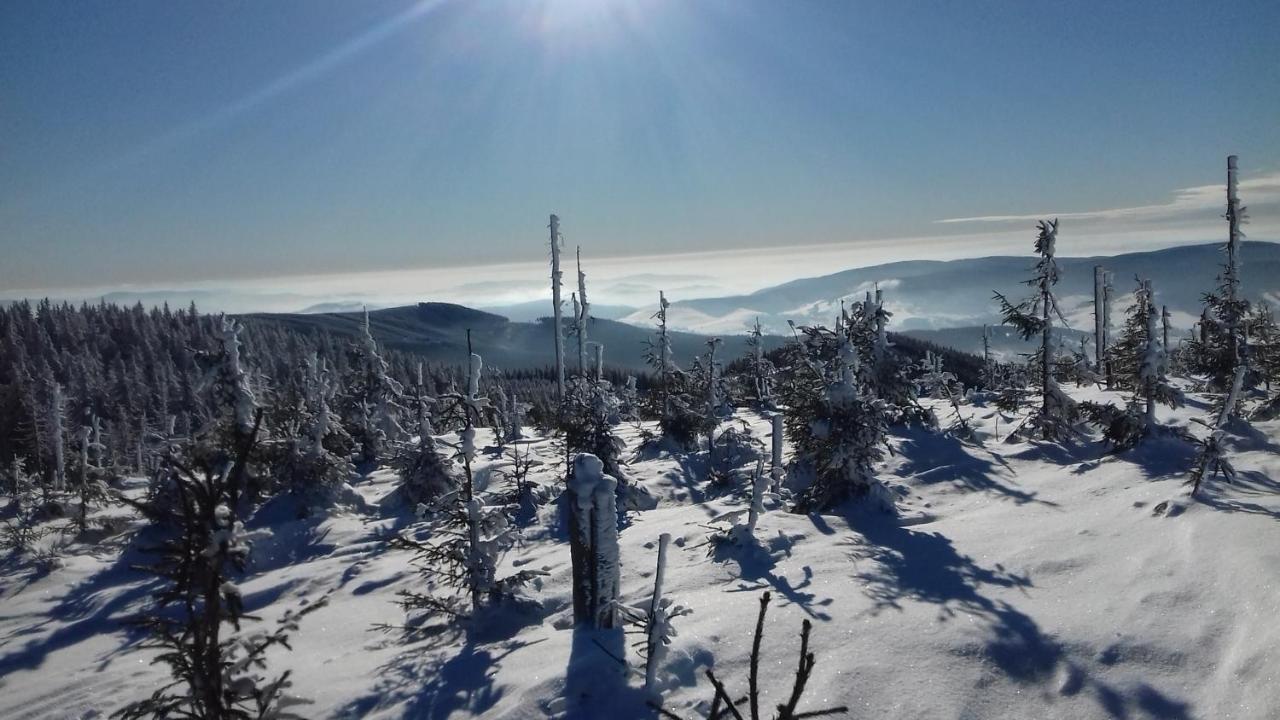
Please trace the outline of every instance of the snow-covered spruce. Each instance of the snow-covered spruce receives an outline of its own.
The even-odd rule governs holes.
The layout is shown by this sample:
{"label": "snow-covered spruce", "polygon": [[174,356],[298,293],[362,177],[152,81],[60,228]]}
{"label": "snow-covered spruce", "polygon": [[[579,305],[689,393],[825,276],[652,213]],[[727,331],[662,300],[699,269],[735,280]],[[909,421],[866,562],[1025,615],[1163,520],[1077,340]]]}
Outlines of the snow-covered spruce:
{"label": "snow-covered spruce", "polygon": [[[470,352],[466,395],[450,394],[440,399],[447,404],[445,413],[459,415],[463,424],[454,458],[462,467],[462,481],[452,490],[419,507],[423,523],[392,538],[390,546],[411,552],[429,591],[401,591],[401,604],[410,614],[409,628],[415,627],[437,613],[466,620],[487,608],[515,597],[517,591],[542,575],[541,571],[523,570],[499,579],[496,573],[501,556],[518,541],[518,532],[512,517],[517,507],[510,504],[488,505],[475,488],[473,465],[477,455],[476,436],[477,423],[489,406],[488,399],[479,395],[483,361],[480,355]],[[434,454],[434,444],[426,451]],[[425,461],[431,455],[419,455]]]}
{"label": "snow-covered spruce", "polygon": [[1046,440],[1061,440],[1073,434],[1078,412],[1075,402],[1062,390],[1054,376],[1054,318],[1064,319],[1053,290],[1060,277],[1056,259],[1056,242],[1059,222],[1055,220],[1039,222],[1035,250],[1039,257],[1035,269],[1035,276],[1024,282],[1034,289],[1034,294],[1016,304],[997,291],[994,298],[1000,302],[1003,322],[1014,327],[1023,338],[1028,340],[1038,335],[1041,342],[1030,359],[1036,383],[1040,386],[1040,403],[1022,427]]}
{"label": "snow-covered spruce", "polygon": [[365,310],[360,337],[350,348],[349,373],[347,380],[347,405],[345,416],[360,450],[360,459],[371,466],[386,457],[391,446],[407,434],[400,423],[406,412],[402,404],[404,392],[403,385],[389,374],[387,361],[382,357],[371,331],[369,313]]}
{"label": "snow-covered spruce", "polygon": [[[1211,388],[1226,393],[1234,382],[1236,368],[1241,365],[1248,366],[1246,328],[1246,321],[1250,311],[1250,303],[1243,295],[1240,273],[1240,246],[1244,238],[1241,226],[1247,219],[1246,208],[1240,204],[1237,177],[1237,156],[1233,155],[1227,158],[1227,204],[1224,216],[1228,224],[1228,237],[1223,249],[1225,257],[1216,289],[1204,295],[1205,306],[1198,335],[1193,338],[1186,355],[1190,372],[1207,377]],[[1245,389],[1251,387],[1255,380],[1247,370],[1243,381]],[[1238,409],[1232,408],[1230,412],[1235,415]]]}
{"label": "snow-covered spruce", "polygon": [[329,506],[339,499],[342,489],[355,474],[355,468],[348,458],[356,443],[330,409],[337,390],[333,374],[315,354],[307,358],[302,368],[302,395],[282,438],[273,438],[270,444],[275,458],[272,465],[273,476],[286,492],[298,501],[298,512],[303,515]]}
{"label": "snow-covered spruce", "polygon": [[1150,281],[1139,279],[1132,304],[1121,337],[1108,354],[1115,386],[1131,389],[1132,397],[1124,409],[1108,404],[1091,402],[1082,404],[1081,409],[1092,422],[1102,428],[1104,439],[1117,449],[1131,449],[1157,428],[1156,405],[1163,404],[1173,408],[1180,407],[1184,394],[1168,380],[1168,357],[1164,345],[1163,335],[1158,328],[1159,312],[1154,302],[1154,292]]}
{"label": "snow-covered spruce", "polygon": [[185,454],[196,463],[192,466],[177,458],[170,458],[165,467],[173,491],[168,502],[139,505],[163,539],[150,551],[156,560],[143,568],[161,579],[163,585],[152,606],[134,622],[149,634],[139,647],[159,651],[156,661],[169,665],[172,681],[116,713],[125,719],[181,717],[209,718],[298,717],[287,710],[299,701],[288,695],[289,672],[270,678],[266,672],[266,650],[277,645],[288,648],[288,637],[299,617],[321,606],[316,602],[301,613],[288,614],[272,632],[241,632],[241,622],[246,618],[243,597],[233,578],[243,572],[250,545],[242,523],[236,516],[233,490],[240,485],[261,424],[262,411],[257,411],[239,446],[220,446]]}
{"label": "snow-covered spruce", "polygon": [[1228,390],[1221,398],[1217,406],[1214,419],[1210,422],[1198,421],[1208,429],[1207,435],[1198,442],[1199,448],[1196,460],[1189,475],[1190,495],[1196,497],[1205,482],[1220,474],[1229,482],[1235,477],[1234,467],[1226,457],[1226,450],[1224,446],[1224,431],[1238,403],[1247,369],[1241,364],[1236,369],[1232,382]]}
{"label": "snow-covered spruce", "polygon": [[792,348],[791,372],[783,384],[780,398],[785,409],[785,426],[795,451],[794,462],[808,470],[812,477],[810,484],[801,490],[794,507],[797,511],[808,512],[830,509],[846,500],[870,497],[887,507],[892,507],[892,498],[876,476],[875,465],[884,458],[888,420],[885,401],[866,392],[860,374],[861,359],[850,332],[834,333],[826,328],[802,328],[803,340]]}

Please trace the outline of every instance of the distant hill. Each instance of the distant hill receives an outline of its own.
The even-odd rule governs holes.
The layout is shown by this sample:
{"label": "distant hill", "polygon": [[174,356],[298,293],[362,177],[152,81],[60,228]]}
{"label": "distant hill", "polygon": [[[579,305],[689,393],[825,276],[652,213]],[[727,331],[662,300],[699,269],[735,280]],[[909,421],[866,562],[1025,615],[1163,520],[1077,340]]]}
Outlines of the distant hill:
{"label": "distant hill", "polygon": [[[983,353],[983,325],[953,328],[906,330],[903,335],[978,356]],[[1032,353],[1038,348],[1039,337],[1024,341],[1012,327],[992,326],[990,343],[993,356],[999,361],[1013,361],[1022,359],[1020,355]],[[1057,331],[1056,336],[1062,345],[1072,350],[1078,349],[1081,336],[1086,337],[1089,343],[1086,352],[1092,353],[1092,335],[1079,330],[1064,330]]]}
{"label": "distant hill", "polygon": [[[461,365],[466,359],[466,330],[471,329],[473,346],[489,365],[508,369],[547,367],[554,364],[553,324],[549,318],[533,322],[514,322],[501,315],[447,303],[421,303],[416,305],[369,311],[371,333],[388,347],[420,354],[433,361]],[[646,342],[654,337],[654,329],[594,317],[588,332],[588,340],[605,343],[605,365],[625,371],[645,371]],[[364,318],[361,312],[328,313],[252,314],[240,316],[245,322],[278,324],[302,332],[326,332],[336,335],[356,335]],[[707,336],[674,331],[670,337],[677,364],[687,366],[694,357],[706,351]],[[732,358],[746,354],[746,336],[724,337],[723,357]],[[571,336],[566,343],[566,362],[576,364],[576,342]],[[780,337],[768,337],[765,344],[768,350],[779,346],[785,341]]]}
{"label": "distant hill", "polygon": [[[369,311],[370,327],[375,338],[386,347],[420,355],[429,361],[462,366],[466,357],[466,330],[471,329],[474,350],[483,356],[488,366],[510,370],[552,367],[554,363],[553,323],[549,318],[533,322],[513,322],[498,314],[447,303],[420,303],[416,305]],[[643,327],[598,318],[592,320],[588,339],[604,342],[606,367],[624,372],[639,373],[650,371],[644,360],[647,342],[655,336],[653,326]],[[358,335],[363,319],[363,312],[306,314],[250,314],[238,316],[246,323],[274,324],[305,333],[324,332],[340,337]],[[908,357],[917,361],[929,350],[945,354],[947,367],[957,373],[966,384],[975,384],[980,364],[975,356],[948,348],[928,337],[918,338],[890,332],[890,340]],[[693,358],[706,352],[709,336],[682,332],[671,332],[670,337],[675,360],[680,367],[689,367]],[[725,335],[718,355],[727,362],[747,356],[747,337]],[[576,366],[576,340],[568,335],[565,347],[566,361],[571,369]],[[766,351],[778,349],[790,339],[782,336],[764,336]]]}
{"label": "distant hill", "polygon": [[[674,302],[668,314],[672,327],[703,333],[744,333],[757,316],[768,333],[787,333],[788,322],[830,324],[839,312],[841,302],[855,301],[878,285],[885,291],[886,304],[894,314],[891,327],[899,332],[970,327],[999,323],[997,303],[991,298],[996,290],[1015,298],[1022,298],[1034,257],[1028,256],[998,256],[950,261],[909,261],[848,270],[820,277],[796,280],[746,295]],[[1101,264],[1113,273],[1122,305],[1126,303],[1137,274],[1154,281],[1158,302],[1169,305],[1175,327],[1189,328],[1199,314],[1201,294],[1213,288],[1222,257],[1217,243],[1110,256],[1058,258],[1063,277],[1057,288],[1065,312],[1074,326],[1085,330],[1091,325],[1093,266]],[[1242,245],[1242,280],[1249,299],[1280,303],[1280,244],[1250,240]],[[653,310],[642,308],[624,319],[629,322],[644,323]],[[1058,247],[1069,246],[1065,235]]]}
{"label": "distant hill", "polygon": [[[479,306],[478,309],[503,316],[510,320],[518,322],[529,322],[536,321],[551,314],[552,310],[550,298],[522,303],[497,306]],[[593,318],[615,320],[636,313],[636,307],[617,305],[603,305],[591,304],[591,314]]]}

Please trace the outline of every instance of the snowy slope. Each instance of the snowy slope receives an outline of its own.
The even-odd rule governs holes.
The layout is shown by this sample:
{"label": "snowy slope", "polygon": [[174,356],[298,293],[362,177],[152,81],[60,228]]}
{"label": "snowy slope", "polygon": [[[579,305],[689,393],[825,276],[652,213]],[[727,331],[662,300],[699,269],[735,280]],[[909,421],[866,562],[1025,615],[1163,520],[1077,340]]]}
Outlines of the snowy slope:
{"label": "snowy slope", "polygon": [[[1242,480],[1234,487],[1215,486],[1204,503],[1186,503],[1182,483],[1190,452],[1177,442],[1155,442],[1126,457],[1106,456],[1093,444],[1074,448],[999,441],[1016,419],[987,408],[965,408],[988,441],[978,448],[921,429],[901,432],[883,476],[901,496],[900,518],[860,509],[845,515],[803,516],[772,509],[759,519],[758,547],[708,551],[706,522],[743,501],[706,487],[704,454],[635,456],[626,471],[660,498],[658,509],[638,514],[621,533],[624,600],[642,603],[651,586],[657,536],[668,531],[676,538],[666,579],[668,596],[694,612],[674,621],[679,633],[664,672],[668,707],[688,718],[710,696],[702,670],[711,665],[734,694],[746,693],[745,669],[760,592],[774,593],[765,638],[764,706],[771,707],[790,686],[801,619],[811,618],[817,664],[804,707],[847,704],[856,718],[1274,718],[1280,710],[1280,587],[1280,423],[1262,423],[1232,436],[1233,459]],[[410,521],[402,511],[382,505],[396,478],[381,470],[354,485],[363,501],[326,519],[283,521],[268,507],[255,522],[274,531],[255,545],[252,574],[243,584],[250,608],[268,603],[266,618],[328,595],[330,605],[305,618],[291,653],[276,655],[276,669],[293,668],[297,692],[314,700],[307,717],[452,718],[645,717],[639,678],[624,679],[602,646],[634,659],[630,637],[571,629],[568,547],[556,539],[554,509],[548,507],[504,565],[548,568],[535,611],[506,613],[469,637],[446,627],[413,641],[371,626],[404,622],[394,594],[419,583],[402,552],[388,551],[381,539]],[[154,690],[164,677],[121,624],[155,589],[127,566],[140,559],[123,535],[93,550],[74,543],[62,548],[63,565],[44,574],[8,560],[0,577],[0,718],[95,718]],[[559,445],[542,439],[531,446],[545,462],[536,471],[541,482],[557,483]],[[1205,413],[1203,398],[1170,416],[1178,424]],[[752,433],[767,438],[767,422],[745,412]],[[483,484],[496,460],[488,454],[478,474]],[[634,449],[638,430],[627,426],[623,433]],[[1168,500],[1174,511],[1152,512]]]}

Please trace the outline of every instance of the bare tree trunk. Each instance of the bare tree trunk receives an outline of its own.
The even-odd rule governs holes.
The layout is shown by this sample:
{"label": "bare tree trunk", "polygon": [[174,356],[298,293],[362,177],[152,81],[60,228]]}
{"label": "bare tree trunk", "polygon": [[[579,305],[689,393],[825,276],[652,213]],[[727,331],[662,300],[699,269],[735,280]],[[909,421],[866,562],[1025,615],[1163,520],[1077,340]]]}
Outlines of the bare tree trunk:
{"label": "bare tree trunk", "polygon": [[557,400],[563,401],[565,393],[565,380],[563,338],[561,283],[562,273],[560,269],[560,250],[561,244],[558,215],[552,214],[550,218],[550,237],[552,270],[551,274],[553,311],[556,376],[557,382]]}
{"label": "bare tree trunk", "polygon": [[1105,271],[1101,265],[1096,265],[1094,269],[1095,358],[1096,362],[1096,371],[1100,374],[1104,373],[1106,345],[1105,330]]}
{"label": "bare tree trunk", "polygon": [[656,620],[661,607],[667,552],[671,537],[669,533],[662,533],[659,538],[658,555],[654,587],[651,599],[647,645],[645,676],[645,691],[650,692],[656,691],[657,667],[661,652],[660,646],[662,642],[661,633],[662,627]]}
{"label": "bare tree trunk", "polygon": [[587,299],[585,275],[581,267],[580,245],[576,250],[577,266],[578,298],[579,304],[576,310],[575,325],[577,332],[577,337],[579,364],[579,374],[585,377],[587,369],[586,349],[588,341],[588,332],[587,328],[590,316],[589,304]]}

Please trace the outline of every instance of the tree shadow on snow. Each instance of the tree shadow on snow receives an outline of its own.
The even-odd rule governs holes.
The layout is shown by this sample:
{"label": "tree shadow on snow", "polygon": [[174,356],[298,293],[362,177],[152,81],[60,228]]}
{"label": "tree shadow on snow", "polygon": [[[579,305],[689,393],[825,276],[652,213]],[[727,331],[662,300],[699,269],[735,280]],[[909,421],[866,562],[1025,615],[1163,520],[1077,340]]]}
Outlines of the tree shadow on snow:
{"label": "tree shadow on snow", "polygon": [[625,655],[626,640],[623,628],[599,630],[576,626],[574,630],[562,697],[563,706],[558,708],[544,707],[544,712],[564,720],[594,720],[607,717],[613,720],[646,720],[656,717],[656,712],[646,705],[647,697],[642,688],[631,686],[628,682],[628,669],[621,660]]}
{"label": "tree shadow on snow", "polygon": [[1058,679],[1062,684],[1052,689],[1063,695],[1073,695],[1088,687],[1097,701],[1110,718],[1146,717],[1184,720],[1192,719],[1190,707],[1142,683],[1127,693],[1089,676],[1067,656],[1066,649],[1055,639],[1043,632],[1033,618],[1006,601],[992,598],[983,593],[986,588],[1025,590],[1034,587],[1030,577],[1010,571],[999,564],[987,568],[957,551],[951,540],[940,534],[902,528],[892,516],[875,513],[858,513],[849,518],[850,528],[860,536],[849,540],[849,554],[858,569],[854,576],[874,603],[872,615],[889,609],[902,610],[905,600],[937,606],[939,620],[945,621],[958,616],[983,622],[987,636],[973,654],[1001,671],[1017,684],[1048,684]]}
{"label": "tree shadow on snow", "polygon": [[771,589],[778,598],[786,603],[796,605],[811,618],[826,621],[831,619],[829,614],[820,609],[832,604],[833,598],[818,598],[816,594],[806,590],[813,585],[814,573],[809,565],[801,567],[801,579],[794,583],[784,575],[777,572],[777,562],[784,557],[791,557],[791,550],[799,536],[788,536],[779,531],[777,535],[762,542],[754,536],[746,536],[733,541],[725,541],[713,546],[711,557],[714,562],[721,563],[733,562],[739,567],[734,579],[738,586],[730,592],[757,592]]}
{"label": "tree shadow on snow", "polygon": [[[902,432],[899,437],[904,461],[900,466],[897,474],[925,484],[948,482],[972,490],[992,492],[1012,500],[1017,504],[1034,503],[1056,507],[1054,503],[1037,498],[1035,494],[1001,483],[996,479],[999,468],[1012,471],[1002,458],[987,451],[967,446],[954,436],[923,430],[914,432]],[[973,450],[984,453],[987,457],[978,457]]]}
{"label": "tree shadow on snow", "polygon": [[[75,645],[91,637],[125,631],[126,641],[99,657],[99,670],[113,658],[126,652],[144,635],[126,623],[142,608],[138,604],[151,597],[160,587],[160,580],[133,568],[152,559],[140,550],[154,540],[149,530],[136,535],[112,564],[100,570],[69,589],[46,614],[44,621],[24,627],[4,638],[0,645],[0,679],[15,671],[40,669],[53,653]],[[22,646],[16,647],[18,639],[31,636]],[[52,632],[44,633],[51,626]]]}
{"label": "tree shadow on snow", "polygon": [[1129,450],[1111,454],[1099,461],[1099,464],[1112,459],[1128,463],[1145,478],[1151,480],[1185,477],[1188,469],[1194,465],[1196,452],[1192,445],[1172,432],[1155,432],[1147,437],[1135,447]]}
{"label": "tree shadow on snow", "polygon": [[336,713],[337,718],[360,718],[377,711],[396,711],[405,719],[443,720],[460,711],[480,718],[502,698],[503,690],[495,684],[496,675],[506,658],[520,649],[542,642],[513,639],[520,629],[545,620],[545,614],[537,604],[503,606],[483,611],[483,615],[472,618],[467,626],[459,626],[451,620],[443,620],[432,625],[419,627],[401,636],[406,649],[377,670],[378,681],[371,692],[350,702]]}
{"label": "tree shadow on snow", "polygon": [[410,648],[378,669],[379,680],[373,692],[351,702],[336,713],[337,718],[360,718],[376,711],[397,708],[404,719],[442,720],[459,711],[479,718],[502,698],[502,690],[494,685],[494,680],[503,660],[516,651],[533,643],[512,640],[489,645],[480,645],[470,640],[453,650],[433,651],[417,646]]}
{"label": "tree shadow on snow", "polygon": [[[1261,473],[1251,472],[1237,474],[1235,482],[1228,484],[1223,482],[1220,477],[1215,481],[1207,482],[1197,494],[1195,500],[1205,506],[1223,512],[1261,515],[1280,520],[1280,509],[1242,500],[1231,495],[1238,493],[1240,487],[1246,482],[1250,483],[1247,487],[1258,487],[1258,481],[1252,476],[1261,476]],[[1262,475],[1266,486],[1274,482]],[[1244,478],[1246,474],[1251,477]]]}

